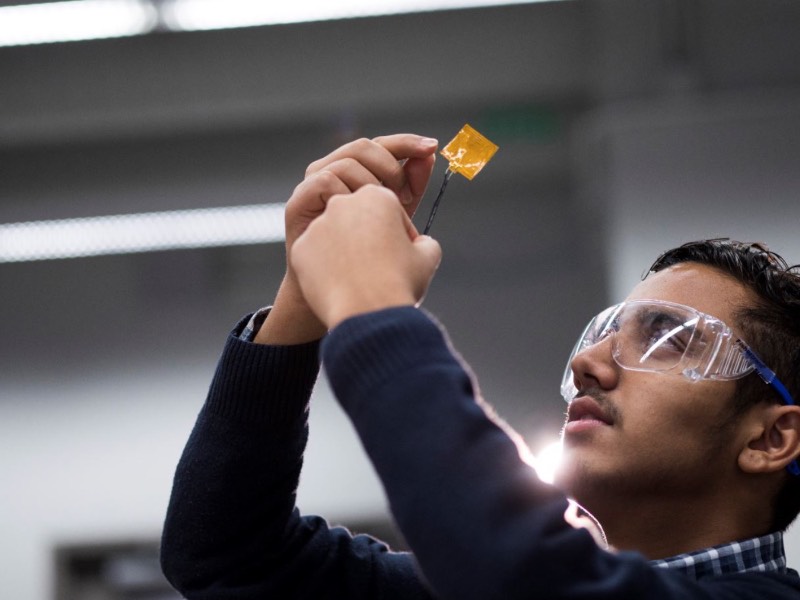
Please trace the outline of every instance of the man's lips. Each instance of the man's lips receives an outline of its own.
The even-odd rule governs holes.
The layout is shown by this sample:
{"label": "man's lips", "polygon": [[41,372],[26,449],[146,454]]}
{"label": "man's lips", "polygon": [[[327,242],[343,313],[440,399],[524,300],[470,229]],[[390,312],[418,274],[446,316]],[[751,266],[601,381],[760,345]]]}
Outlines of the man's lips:
{"label": "man's lips", "polygon": [[596,400],[588,396],[581,396],[571,401],[568,407],[567,416],[567,424],[575,422],[589,421],[598,422],[607,425],[613,425],[613,420],[611,417]]}

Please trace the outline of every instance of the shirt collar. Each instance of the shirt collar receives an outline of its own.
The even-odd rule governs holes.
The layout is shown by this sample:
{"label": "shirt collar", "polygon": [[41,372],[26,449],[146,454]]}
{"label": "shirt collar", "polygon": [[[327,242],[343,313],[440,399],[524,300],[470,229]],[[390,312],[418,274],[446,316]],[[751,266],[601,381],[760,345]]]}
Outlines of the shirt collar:
{"label": "shirt collar", "polygon": [[650,561],[653,566],[677,570],[694,579],[698,579],[711,575],[718,575],[751,571],[774,572],[786,573],[787,571],[782,532],[775,532],[770,534],[741,541],[727,543],[708,548],[663,559]]}

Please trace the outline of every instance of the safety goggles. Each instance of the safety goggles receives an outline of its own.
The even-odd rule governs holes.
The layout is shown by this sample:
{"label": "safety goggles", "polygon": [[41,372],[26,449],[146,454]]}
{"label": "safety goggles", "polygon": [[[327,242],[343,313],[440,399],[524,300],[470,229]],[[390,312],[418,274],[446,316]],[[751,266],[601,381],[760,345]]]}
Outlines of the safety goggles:
{"label": "safety goggles", "polygon": [[[609,338],[612,357],[619,366],[627,370],[663,373],[679,373],[692,382],[703,380],[736,380],[756,371],[762,379],[776,391],[787,405],[797,404],[784,385],[747,344],[737,337],[725,323],[718,319],[688,306],[659,300],[634,300],[620,303],[606,309],[592,319],[577,342],[570,356],[562,379],[561,394],[569,404],[578,394],[575,384],[571,365],[575,355]],[[800,467],[795,460],[787,468],[793,475],[800,475]]]}

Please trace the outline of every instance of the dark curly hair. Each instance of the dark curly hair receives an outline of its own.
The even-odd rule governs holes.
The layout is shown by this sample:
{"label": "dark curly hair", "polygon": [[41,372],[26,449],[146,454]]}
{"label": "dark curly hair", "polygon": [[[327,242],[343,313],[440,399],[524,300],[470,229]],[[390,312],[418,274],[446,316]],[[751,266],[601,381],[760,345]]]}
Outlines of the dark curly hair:
{"label": "dark curly hair", "polygon": [[[736,324],[743,333],[743,338],[776,374],[786,387],[793,398],[800,402],[800,265],[791,266],[779,255],[771,251],[762,243],[747,243],[721,238],[691,242],[665,252],[651,265],[650,272],[656,272],[679,263],[692,262],[714,267],[731,276],[756,293],[759,300],[755,305],[740,307],[735,314]],[[755,372],[737,381],[734,416],[740,415],[750,407],[761,402],[784,402],[771,387],[766,385]],[[773,528],[784,531],[800,511],[800,478],[787,474],[787,480],[774,501]]]}

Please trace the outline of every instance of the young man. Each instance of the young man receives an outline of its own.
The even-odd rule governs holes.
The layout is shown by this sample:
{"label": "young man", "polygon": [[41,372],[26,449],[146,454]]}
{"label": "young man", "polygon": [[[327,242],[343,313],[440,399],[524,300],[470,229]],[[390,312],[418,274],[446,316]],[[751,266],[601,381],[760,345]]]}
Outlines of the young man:
{"label": "young man", "polygon": [[[557,488],[541,483],[522,459],[515,437],[485,411],[472,377],[433,318],[417,308],[441,258],[437,242],[416,232],[409,218],[421,198],[432,169],[436,140],[400,135],[349,143],[311,166],[286,207],[287,273],[272,308],[240,323],[228,341],[206,401],[177,470],[162,543],[162,564],[169,580],[189,599],[341,599],[690,598],[741,599],[798,598],[800,579],[785,564],[781,533],[800,507],[796,459],[800,454],[800,409],[793,403],[800,390],[800,278],[760,248],[719,241],[697,243],[665,254],[625,301],[598,315],[583,334],[570,360],[562,388],[569,405],[564,433],[565,458]],[[368,536],[355,536],[316,517],[301,517],[293,504],[307,433],[308,400],[318,372],[318,350],[336,396],[348,414],[385,487],[394,516],[413,553],[395,553]],[[597,543],[590,532],[567,523],[567,493],[598,519],[613,550]]]}

